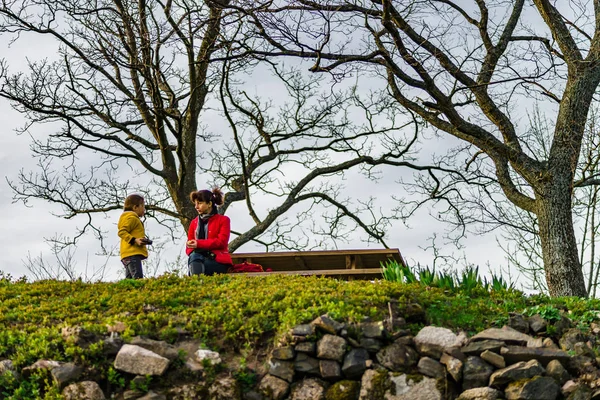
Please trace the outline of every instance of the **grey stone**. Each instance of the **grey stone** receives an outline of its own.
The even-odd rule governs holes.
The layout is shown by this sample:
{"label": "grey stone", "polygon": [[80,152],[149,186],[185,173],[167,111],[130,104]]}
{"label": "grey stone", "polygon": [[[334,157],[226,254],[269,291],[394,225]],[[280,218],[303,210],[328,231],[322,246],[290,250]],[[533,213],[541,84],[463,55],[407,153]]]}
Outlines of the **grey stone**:
{"label": "grey stone", "polygon": [[170,360],[142,347],[133,345],[125,344],[121,349],[117,355],[114,364],[116,369],[137,375],[162,375],[168,367],[170,362]]}
{"label": "grey stone", "polygon": [[539,376],[526,381],[520,381],[509,384],[505,391],[505,396],[507,400],[556,400],[560,393],[560,388],[552,378],[548,377],[539,377]]}
{"label": "grey stone", "polygon": [[505,346],[504,342],[497,340],[481,340],[471,342],[461,348],[460,351],[465,354],[471,356],[478,356],[485,351],[490,351],[498,353],[503,346]]}
{"label": "grey stone", "polygon": [[271,359],[269,362],[269,374],[282,379],[286,381],[291,383],[293,380],[295,372],[294,367],[294,363],[291,361],[284,361],[276,359]]}
{"label": "grey stone", "polygon": [[367,369],[361,377],[360,390],[358,397],[359,400],[368,400],[377,398],[383,394],[382,390],[386,391],[392,387],[388,376],[388,372],[384,370],[377,370]]}
{"label": "grey stone", "polygon": [[361,336],[367,338],[371,338],[380,339],[384,337],[385,331],[384,324],[382,320],[377,322],[371,322],[363,323],[359,324],[359,328],[361,332]]}
{"label": "grey stone", "polygon": [[444,378],[446,370],[444,366],[438,361],[428,357],[422,357],[417,364],[417,368],[419,372],[423,375],[435,378]]}
{"label": "grey stone", "polygon": [[463,371],[463,382],[462,386],[463,390],[479,387],[483,387],[488,386],[489,378],[494,371],[493,367],[478,357],[471,356],[467,358],[464,364]]}
{"label": "grey stone", "polygon": [[63,389],[67,384],[77,381],[83,372],[83,368],[72,363],[65,363],[51,369],[51,374],[59,389]]}
{"label": "grey stone", "polygon": [[382,344],[380,340],[372,338],[362,338],[359,343],[359,346],[364,348],[370,353],[376,353],[382,348]]}
{"label": "grey stone", "polygon": [[286,396],[288,392],[290,387],[289,383],[275,376],[271,375],[267,375],[263,377],[260,383],[259,388],[260,393],[264,395],[269,399],[276,400],[282,400]]}
{"label": "grey stone", "polygon": [[319,375],[319,360],[313,357],[312,357],[305,353],[298,353],[294,362],[294,369],[298,372],[308,374]]}
{"label": "grey stone", "polygon": [[324,379],[329,380],[337,380],[342,378],[341,366],[337,361],[331,360],[320,360],[319,363],[320,376]]}
{"label": "grey stone", "polygon": [[551,360],[546,367],[546,375],[554,379],[561,387],[565,383],[571,378],[569,374],[563,366],[558,360]]}
{"label": "grey stone", "polygon": [[508,325],[512,328],[520,332],[527,334],[529,331],[529,324],[527,320],[522,314],[514,313],[509,313],[509,318]]}
{"label": "grey stone", "polygon": [[104,394],[97,383],[92,381],[84,381],[77,383],[71,384],[64,388],[62,394],[65,400],[106,400]]}
{"label": "grey stone", "polygon": [[531,331],[536,334],[541,332],[545,332],[547,328],[547,322],[538,314],[536,314],[532,316],[528,320]]}
{"label": "grey stone", "polygon": [[537,359],[543,365],[547,365],[547,363],[554,359],[558,359],[561,363],[570,361],[570,355],[562,350],[547,348],[530,348],[519,346],[506,346],[501,349],[500,353],[509,365],[520,361],[528,361],[532,359]]}
{"label": "grey stone", "polygon": [[303,343],[298,343],[295,347],[295,351],[298,352],[309,353],[307,354],[314,355],[316,352],[316,344],[313,342],[301,342]]}
{"label": "grey stone", "polygon": [[208,389],[209,399],[214,400],[233,400],[241,398],[241,391],[238,385],[236,380],[232,377],[226,377],[219,379],[215,380],[212,384]]}
{"label": "grey stone", "polygon": [[333,385],[329,387],[326,393],[326,399],[347,400],[357,400],[359,396],[360,388],[360,383],[356,381],[343,380],[333,384]]}
{"label": "grey stone", "polygon": [[339,361],[342,361],[346,351],[347,342],[344,338],[334,335],[326,334],[317,342],[317,357],[321,359],[327,359]]}
{"label": "grey stone", "polygon": [[404,374],[397,376],[391,376],[390,379],[394,387],[395,396],[390,389],[390,391],[386,391],[384,399],[388,400],[443,400],[443,396],[438,387],[437,380],[429,377],[423,377],[419,379],[413,379]]}
{"label": "grey stone", "polygon": [[167,400],[166,396],[165,395],[156,393],[152,391],[150,391],[143,396],[138,398],[138,400]]}
{"label": "grey stone", "polygon": [[504,397],[502,392],[492,388],[488,387],[477,388],[469,389],[461,393],[459,397],[455,400],[498,400]]}
{"label": "grey stone", "polygon": [[293,347],[289,346],[284,347],[275,348],[271,354],[273,358],[281,360],[292,360],[295,356],[295,351]]}
{"label": "grey stone", "polygon": [[456,335],[450,329],[431,326],[426,326],[420,330],[414,339],[416,349],[421,355],[425,355],[439,360],[442,354],[447,348],[458,347],[462,347],[466,341],[466,337],[463,335]]}
{"label": "grey stone", "polygon": [[326,385],[318,379],[312,378],[307,379],[303,380],[293,387],[289,399],[292,400],[325,400]]}
{"label": "grey stone", "polygon": [[485,361],[497,368],[504,368],[506,367],[506,363],[503,357],[500,355],[494,352],[487,350],[482,353],[481,353],[480,357]]}
{"label": "grey stone", "polygon": [[533,338],[530,336],[522,333],[507,326],[502,327],[504,328],[490,328],[483,331],[477,334],[470,338],[470,343],[475,341],[486,340],[494,340],[501,341],[507,344],[525,345]]}
{"label": "grey stone", "polygon": [[325,332],[335,335],[339,333],[343,329],[345,325],[332,319],[328,315],[323,315],[315,319],[311,324],[317,328]]}
{"label": "grey stone", "polygon": [[342,367],[342,372],[347,378],[352,379],[359,378],[363,374],[367,367],[367,360],[369,360],[369,355],[366,350],[361,348],[353,349],[346,354]]}
{"label": "grey stone", "polygon": [[172,361],[179,357],[178,350],[174,346],[167,343],[163,341],[158,341],[150,339],[137,336],[137,337],[132,338],[130,344],[142,347],[155,353]]}
{"label": "grey stone", "polygon": [[528,362],[520,362],[494,372],[491,374],[489,382],[489,386],[496,388],[500,388],[507,384],[520,380],[529,379],[534,377],[543,375],[545,371],[541,364],[536,360],[531,360]]}
{"label": "grey stone", "polygon": [[302,325],[298,325],[292,329],[292,334],[295,336],[310,336],[315,334],[315,325],[311,324],[300,324]]}
{"label": "grey stone", "polygon": [[381,365],[392,371],[401,372],[405,372],[417,363],[419,357],[416,351],[411,347],[395,342],[391,345],[384,348],[376,354],[376,358]]}
{"label": "grey stone", "polygon": [[453,357],[446,353],[444,353],[440,359],[440,363],[446,366],[446,369],[455,382],[460,382],[462,378],[462,373],[463,363],[460,359]]}

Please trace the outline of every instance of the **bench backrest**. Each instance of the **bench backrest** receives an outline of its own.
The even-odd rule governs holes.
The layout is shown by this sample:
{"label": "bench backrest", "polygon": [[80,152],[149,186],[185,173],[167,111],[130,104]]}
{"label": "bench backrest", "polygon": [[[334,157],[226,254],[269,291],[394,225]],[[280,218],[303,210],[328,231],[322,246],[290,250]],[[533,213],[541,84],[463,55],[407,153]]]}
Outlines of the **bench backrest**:
{"label": "bench backrest", "polygon": [[234,265],[245,261],[262,265],[265,269],[270,268],[274,271],[330,270],[333,269],[347,269],[380,268],[381,262],[385,262],[389,260],[394,260],[399,263],[404,263],[399,251],[399,249],[359,249],[355,250],[330,250],[308,251],[295,251],[252,253],[231,253]]}

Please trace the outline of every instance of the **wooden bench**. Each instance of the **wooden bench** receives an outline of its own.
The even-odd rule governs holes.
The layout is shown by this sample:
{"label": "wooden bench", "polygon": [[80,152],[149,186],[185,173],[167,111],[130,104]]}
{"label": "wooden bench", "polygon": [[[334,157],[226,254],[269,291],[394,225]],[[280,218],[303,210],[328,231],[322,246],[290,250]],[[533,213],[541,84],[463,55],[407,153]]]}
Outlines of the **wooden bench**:
{"label": "wooden bench", "polygon": [[249,276],[260,276],[272,274],[298,275],[309,276],[313,275],[338,277],[346,279],[374,279],[382,277],[381,263],[390,260],[405,264],[398,249],[357,249],[353,250],[292,251],[253,253],[232,253],[233,264],[246,262],[260,264],[265,270],[270,268],[273,272],[251,272],[242,274]]}

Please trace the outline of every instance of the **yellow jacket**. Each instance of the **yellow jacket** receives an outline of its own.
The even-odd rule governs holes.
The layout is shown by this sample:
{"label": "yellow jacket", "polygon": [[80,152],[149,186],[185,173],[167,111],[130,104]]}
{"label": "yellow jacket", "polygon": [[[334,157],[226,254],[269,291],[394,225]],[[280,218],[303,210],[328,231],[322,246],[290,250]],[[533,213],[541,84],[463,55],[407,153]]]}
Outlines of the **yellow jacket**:
{"label": "yellow jacket", "polygon": [[121,239],[120,244],[120,253],[121,259],[135,255],[140,255],[147,259],[148,253],[146,245],[139,246],[135,244],[134,239],[139,238],[145,238],[145,232],[143,224],[138,215],[132,211],[125,211],[120,217],[118,224],[118,235]]}

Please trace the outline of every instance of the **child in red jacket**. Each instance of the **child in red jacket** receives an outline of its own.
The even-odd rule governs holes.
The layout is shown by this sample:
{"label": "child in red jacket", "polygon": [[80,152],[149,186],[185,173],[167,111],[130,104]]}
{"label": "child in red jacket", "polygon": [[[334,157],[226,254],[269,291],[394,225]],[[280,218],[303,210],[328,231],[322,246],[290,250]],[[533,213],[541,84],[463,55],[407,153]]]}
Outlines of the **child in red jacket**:
{"label": "child in red jacket", "polygon": [[217,206],[223,204],[223,193],[216,188],[211,191],[207,190],[194,191],[189,195],[199,216],[191,221],[188,233],[188,240],[186,244],[186,253],[189,257],[188,261],[189,275],[222,273],[226,273],[233,263],[228,250],[228,243],[230,235],[230,219],[226,216],[218,214]]}

